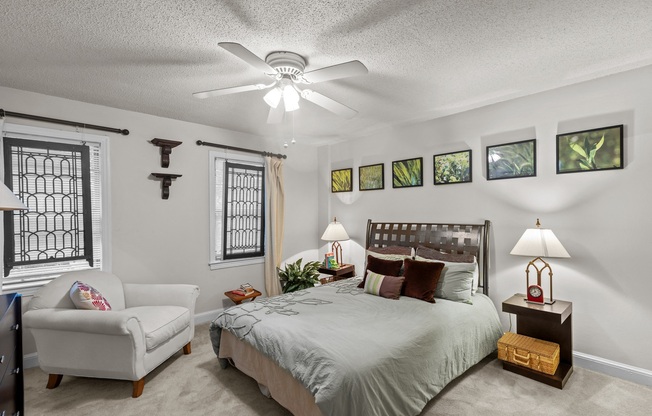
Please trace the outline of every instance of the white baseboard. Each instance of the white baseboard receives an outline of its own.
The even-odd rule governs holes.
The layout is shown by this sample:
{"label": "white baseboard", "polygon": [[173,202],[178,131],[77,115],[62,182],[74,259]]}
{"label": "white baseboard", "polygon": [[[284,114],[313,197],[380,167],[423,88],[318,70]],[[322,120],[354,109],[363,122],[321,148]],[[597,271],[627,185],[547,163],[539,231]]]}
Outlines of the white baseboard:
{"label": "white baseboard", "polygon": [[216,318],[220,313],[224,311],[224,309],[217,309],[215,310],[209,311],[197,314],[196,313],[194,317],[195,325],[196,325],[205,323],[210,322]]}
{"label": "white baseboard", "polygon": [[28,354],[27,354],[23,356],[23,368],[26,369],[36,367],[38,367],[38,357],[36,352]]}
{"label": "white baseboard", "polygon": [[575,366],[598,372],[646,386],[652,386],[652,371],[636,367],[580,352],[573,351],[573,362]]}

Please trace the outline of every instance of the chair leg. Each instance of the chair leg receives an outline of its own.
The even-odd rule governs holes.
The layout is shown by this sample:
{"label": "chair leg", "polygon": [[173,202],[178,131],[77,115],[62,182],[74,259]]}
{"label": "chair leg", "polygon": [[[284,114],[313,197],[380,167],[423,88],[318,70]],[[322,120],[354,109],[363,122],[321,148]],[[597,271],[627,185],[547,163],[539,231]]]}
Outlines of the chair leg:
{"label": "chair leg", "polygon": [[183,352],[186,356],[187,355],[191,354],[191,342],[190,342],[184,346],[183,348]]}
{"label": "chair leg", "polygon": [[53,389],[59,386],[59,385],[62,380],[62,374],[49,374],[48,381],[46,387],[48,389]]}
{"label": "chair leg", "polygon": [[133,391],[132,396],[133,398],[137,398],[141,396],[143,392],[144,388],[144,377],[139,380],[135,381],[133,381]]}

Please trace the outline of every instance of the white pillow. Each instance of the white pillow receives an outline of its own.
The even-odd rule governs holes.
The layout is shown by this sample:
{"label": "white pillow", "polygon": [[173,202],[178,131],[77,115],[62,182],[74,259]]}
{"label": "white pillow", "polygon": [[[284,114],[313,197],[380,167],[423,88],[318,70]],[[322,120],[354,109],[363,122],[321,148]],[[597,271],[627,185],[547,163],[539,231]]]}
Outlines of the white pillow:
{"label": "white pillow", "polygon": [[435,297],[472,304],[472,298],[474,283],[474,279],[477,283],[478,269],[477,263],[466,263],[448,262],[424,258],[417,255],[415,260],[422,261],[437,262],[444,263],[445,266],[441,273],[435,292]]}

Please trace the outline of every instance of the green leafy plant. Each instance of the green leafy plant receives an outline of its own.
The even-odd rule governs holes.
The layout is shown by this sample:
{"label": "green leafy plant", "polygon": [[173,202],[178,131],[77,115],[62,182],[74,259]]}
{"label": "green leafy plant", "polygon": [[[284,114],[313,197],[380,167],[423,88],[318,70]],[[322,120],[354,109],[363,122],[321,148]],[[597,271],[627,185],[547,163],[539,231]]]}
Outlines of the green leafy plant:
{"label": "green leafy plant", "polygon": [[492,147],[488,149],[488,157],[489,179],[530,176],[535,176],[535,154],[534,141],[527,141]]}
{"label": "green leafy plant", "polygon": [[359,180],[360,190],[368,190],[381,189],[384,187],[383,176],[384,171],[383,164],[378,164],[376,165],[364,166],[359,168]]}
{"label": "green leafy plant", "polygon": [[470,151],[461,152],[442,155],[436,155],[434,159],[435,169],[435,183],[439,184],[465,182],[470,182],[471,178],[470,161]]}
{"label": "green leafy plant", "polygon": [[284,270],[277,267],[278,275],[282,283],[284,293],[288,293],[312,287],[319,281],[319,273],[318,269],[322,264],[318,261],[307,262],[302,268],[302,257],[293,263],[286,263]]}
{"label": "green leafy plant", "polygon": [[422,157],[408,160],[393,162],[393,187],[401,187],[422,186]]}
{"label": "green leafy plant", "polygon": [[577,136],[573,136],[569,141],[569,145],[571,149],[583,158],[577,161],[581,170],[590,170],[597,169],[598,167],[595,160],[597,151],[603,146],[605,139],[605,135],[603,134],[600,140],[596,143],[591,144],[588,135],[585,136],[583,141]]}
{"label": "green leafy plant", "polygon": [[557,135],[557,167],[558,173],[583,172],[607,169],[621,169],[623,164],[623,125]]}
{"label": "green leafy plant", "polygon": [[352,191],[352,169],[347,169],[335,170],[331,172],[331,180],[332,192],[345,192]]}

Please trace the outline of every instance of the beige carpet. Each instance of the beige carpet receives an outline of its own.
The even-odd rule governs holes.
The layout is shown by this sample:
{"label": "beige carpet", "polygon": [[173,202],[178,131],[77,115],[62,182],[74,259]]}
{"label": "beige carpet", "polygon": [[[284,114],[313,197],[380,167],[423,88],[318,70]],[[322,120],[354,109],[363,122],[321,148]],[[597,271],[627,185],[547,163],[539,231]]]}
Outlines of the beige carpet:
{"label": "beige carpet", "polygon": [[[234,368],[220,369],[208,338],[208,324],[197,326],[192,355],[184,356],[180,352],[147,376],[143,395],[137,399],[131,398],[132,383],[127,381],[103,380],[69,377],[64,376],[61,386],[53,390],[46,390],[47,375],[37,368],[25,370],[26,416],[90,415],[97,416],[212,415],[225,416],[270,415],[290,415],[274,401],[261,395],[255,382]],[[506,415],[587,416],[617,415],[648,416],[652,413],[652,389],[576,367],[574,372],[564,390],[559,390],[502,370],[501,363],[494,359],[486,359],[456,380],[426,406],[421,416],[448,415],[463,415],[502,416]]]}

